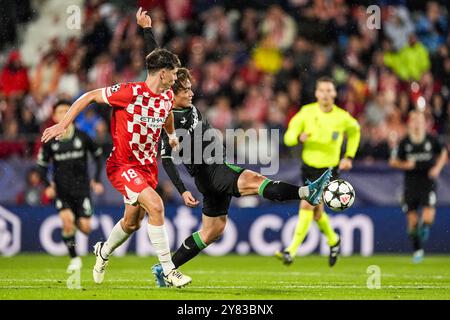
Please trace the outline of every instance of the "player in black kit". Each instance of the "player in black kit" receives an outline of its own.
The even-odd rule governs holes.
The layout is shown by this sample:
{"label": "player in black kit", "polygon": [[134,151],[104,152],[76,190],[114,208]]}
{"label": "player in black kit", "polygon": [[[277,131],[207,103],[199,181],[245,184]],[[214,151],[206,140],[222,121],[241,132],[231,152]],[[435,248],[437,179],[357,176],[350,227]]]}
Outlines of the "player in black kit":
{"label": "player in black kit", "polygon": [[[409,237],[412,241],[414,250],[413,259],[414,264],[422,261],[424,256],[423,243],[428,239],[430,231],[430,227],[434,221],[435,216],[436,194],[436,181],[442,169],[445,165],[447,161],[447,151],[439,142],[436,138],[426,132],[426,119],[423,113],[417,111],[413,111],[409,113],[408,124],[408,134],[399,144],[397,148],[393,150],[390,162],[391,166],[405,171],[403,203],[403,209],[407,218],[407,229]],[[422,215],[421,220],[418,212],[422,207]]]}
{"label": "player in black kit", "polygon": [[[45,192],[49,198],[55,198],[55,204],[63,224],[62,237],[68,249],[71,258],[68,269],[72,271],[82,268],[81,258],[77,256],[75,239],[76,227],[87,236],[91,231],[90,222],[93,211],[90,195],[90,186],[96,194],[103,193],[103,186],[100,182],[100,177],[102,166],[102,151],[87,134],[79,130],[72,124],[67,130],[63,138],[57,141],[53,139],[42,146],[38,155],[37,164],[42,176],[48,184]],[[55,104],[53,112],[53,120],[57,123],[61,120],[71,106],[71,102],[61,100]],[[88,152],[93,155],[96,165],[95,177],[91,182],[88,173]],[[49,183],[47,179],[47,174],[50,161],[53,165],[53,182]]]}
{"label": "player in black kit", "polygon": [[[322,193],[331,176],[331,170],[325,171],[318,179],[306,186],[300,187],[280,181],[273,181],[253,171],[244,169],[225,161],[225,149],[221,140],[217,135],[215,130],[192,103],[193,94],[191,84],[192,78],[188,69],[178,68],[177,79],[172,88],[174,92],[174,124],[180,139],[181,150],[179,154],[190,175],[194,177],[196,186],[203,196],[202,221],[202,229],[187,237],[171,259],[177,268],[190,260],[221,236],[225,227],[231,198],[256,194],[273,201],[283,201],[304,199],[313,205],[319,204],[322,198]],[[162,162],[165,170],[181,195],[186,205],[190,207],[196,207],[199,203],[185,187],[174,164],[168,136],[163,132],[161,136],[161,152]],[[151,20],[144,12],[138,11],[137,16],[138,24],[144,28],[144,35],[148,52],[152,51],[157,45],[151,31]],[[157,264],[152,269],[158,286],[162,287],[166,286],[163,279],[161,266]]]}

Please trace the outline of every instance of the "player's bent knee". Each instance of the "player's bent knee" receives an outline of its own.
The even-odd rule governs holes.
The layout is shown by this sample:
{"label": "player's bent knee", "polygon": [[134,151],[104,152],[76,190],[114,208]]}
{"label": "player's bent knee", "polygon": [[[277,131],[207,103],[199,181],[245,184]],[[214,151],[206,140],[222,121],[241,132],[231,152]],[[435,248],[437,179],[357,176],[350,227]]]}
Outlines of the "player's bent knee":
{"label": "player's bent knee", "polygon": [[128,233],[132,233],[140,229],[141,224],[139,220],[139,222],[130,222],[124,221],[123,225],[124,229],[124,231]]}

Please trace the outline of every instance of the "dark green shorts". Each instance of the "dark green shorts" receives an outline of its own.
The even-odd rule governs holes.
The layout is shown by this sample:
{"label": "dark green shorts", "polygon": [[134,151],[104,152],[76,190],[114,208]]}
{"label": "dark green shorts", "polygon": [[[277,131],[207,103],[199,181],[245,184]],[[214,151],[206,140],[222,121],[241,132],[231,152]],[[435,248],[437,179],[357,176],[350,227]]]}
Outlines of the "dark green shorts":
{"label": "dark green shorts", "polygon": [[218,164],[206,165],[197,172],[195,176],[195,183],[198,189],[203,194],[203,204],[202,213],[206,215],[206,216],[215,217],[228,214],[229,205],[232,197],[240,197],[239,190],[237,184],[240,175],[245,169],[226,163],[222,164]]}

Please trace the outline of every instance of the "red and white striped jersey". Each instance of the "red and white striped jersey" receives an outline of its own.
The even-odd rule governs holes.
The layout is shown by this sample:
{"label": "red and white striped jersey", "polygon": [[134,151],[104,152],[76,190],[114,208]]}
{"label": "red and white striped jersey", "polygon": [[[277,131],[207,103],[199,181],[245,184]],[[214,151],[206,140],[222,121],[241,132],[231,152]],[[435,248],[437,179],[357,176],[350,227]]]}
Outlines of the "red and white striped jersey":
{"label": "red and white striped jersey", "polygon": [[101,89],[104,102],[114,107],[111,119],[111,132],[114,147],[109,160],[119,164],[128,164],[143,165],[156,163],[157,150],[161,132],[164,124],[173,107],[173,91],[169,89],[159,94],[155,94],[149,89],[145,82],[137,82],[133,83],[119,84]]}

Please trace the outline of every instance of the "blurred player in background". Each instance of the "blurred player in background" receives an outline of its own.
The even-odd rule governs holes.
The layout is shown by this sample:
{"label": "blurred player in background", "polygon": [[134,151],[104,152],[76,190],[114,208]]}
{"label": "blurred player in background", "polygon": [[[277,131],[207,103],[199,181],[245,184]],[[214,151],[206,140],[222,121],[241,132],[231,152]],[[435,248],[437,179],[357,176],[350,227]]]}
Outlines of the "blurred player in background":
{"label": "blurred player in background", "polygon": [[[334,104],[337,93],[332,79],[327,77],[317,79],[315,95],[317,102],[303,106],[300,110],[290,121],[284,139],[285,144],[290,147],[295,146],[299,142],[303,144],[302,155],[302,175],[305,183],[315,180],[329,168],[333,168],[333,175],[331,180],[338,178],[338,170],[350,170],[352,166],[352,161],[358,149],[360,138],[360,127],[357,121],[347,112]],[[288,247],[282,251],[278,251],[274,255],[282,260],[284,264],[290,265],[306,235],[313,219],[317,222],[319,229],[327,238],[330,247],[329,260],[329,266],[335,265],[340,249],[340,239],[330,224],[328,216],[324,210],[323,202],[316,206],[302,200],[300,204],[299,219],[297,223],[293,239]],[[345,133],[347,141],[345,156],[341,159],[341,151]]]}
{"label": "blurred player in background", "polygon": [[[426,132],[426,121],[425,116],[422,112],[416,111],[410,111],[408,121],[408,134],[399,144],[397,148],[392,151],[392,155],[390,161],[391,166],[405,171],[403,202],[403,210],[406,215],[407,221],[407,230],[409,237],[412,242],[414,251],[413,258],[413,263],[420,263],[424,257],[423,243],[429,238],[430,228],[434,221],[436,212],[435,207],[437,201],[436,192],[437,179],[446,163],[448,158],[448,152],[440,143],[436,138]],[[422,215],[420,219],[418,211],[422,207]]]}
{"label": "blurred player in background", "polygon": [[[55,199],[55,204],[63,224],[62,237],[67,247],[71,260],[67,270],[76,270],[82,267],[81,258],[77,256],[75,236],[77,228],[87,236],[91,231],[91,218],[94,212],[90,196],[90,186],[96,194],[102,194],[104,189],[100,181],[102,166],[102,148],[97,146],[87,134],[70,124],[65,132],[58,141],[54,140],[45,143],[40,149],[37,162],[40,173],[48,186],[45,191],[46,196],[51,199]],[[61,100],[55,104],[53,112],[53,121],[58,124],[70,108],[71,102]],[[94,179],[90,181],[88,171],[88,155],[89,151],[95,159],[96,167]],[[53,180],[50,184],[46,177],[50,162],[54,163]]]}
{"label": "blurred player in background", "polygon": [[163,127],[168,134],[170,145],[175,148],[178,144],[173,123],[173,92],[170,88],[174,84],[180,62],[176,55],[165,49],[156,49],[146,57],[147,79],[143,82],[120,84],[86,93],[75,102],[59,123],[45,130],[42,139],[45,143],[53,138],[60,138],[78,114],[92,102],[105,103],[112,106],[111,131],[114,147],[106,166],[108,178],[115,189],[123,194],[125,205],[124,217],[115,225],[106,242],[98,242],[94,247],[96,262],[92,274],[96,283],[102,283],[109,256],[139,228],[147,211],[149,217],[147,227],[149,236],[163,269],[165,283],[169,285],[181,287],[191,282],[191,278],[184,275],[175,268],[171,258],[169,242],[164,221],[164,206],[162,200],[155,190],[157,185],[158,171],[156,158],[159,139]]}

